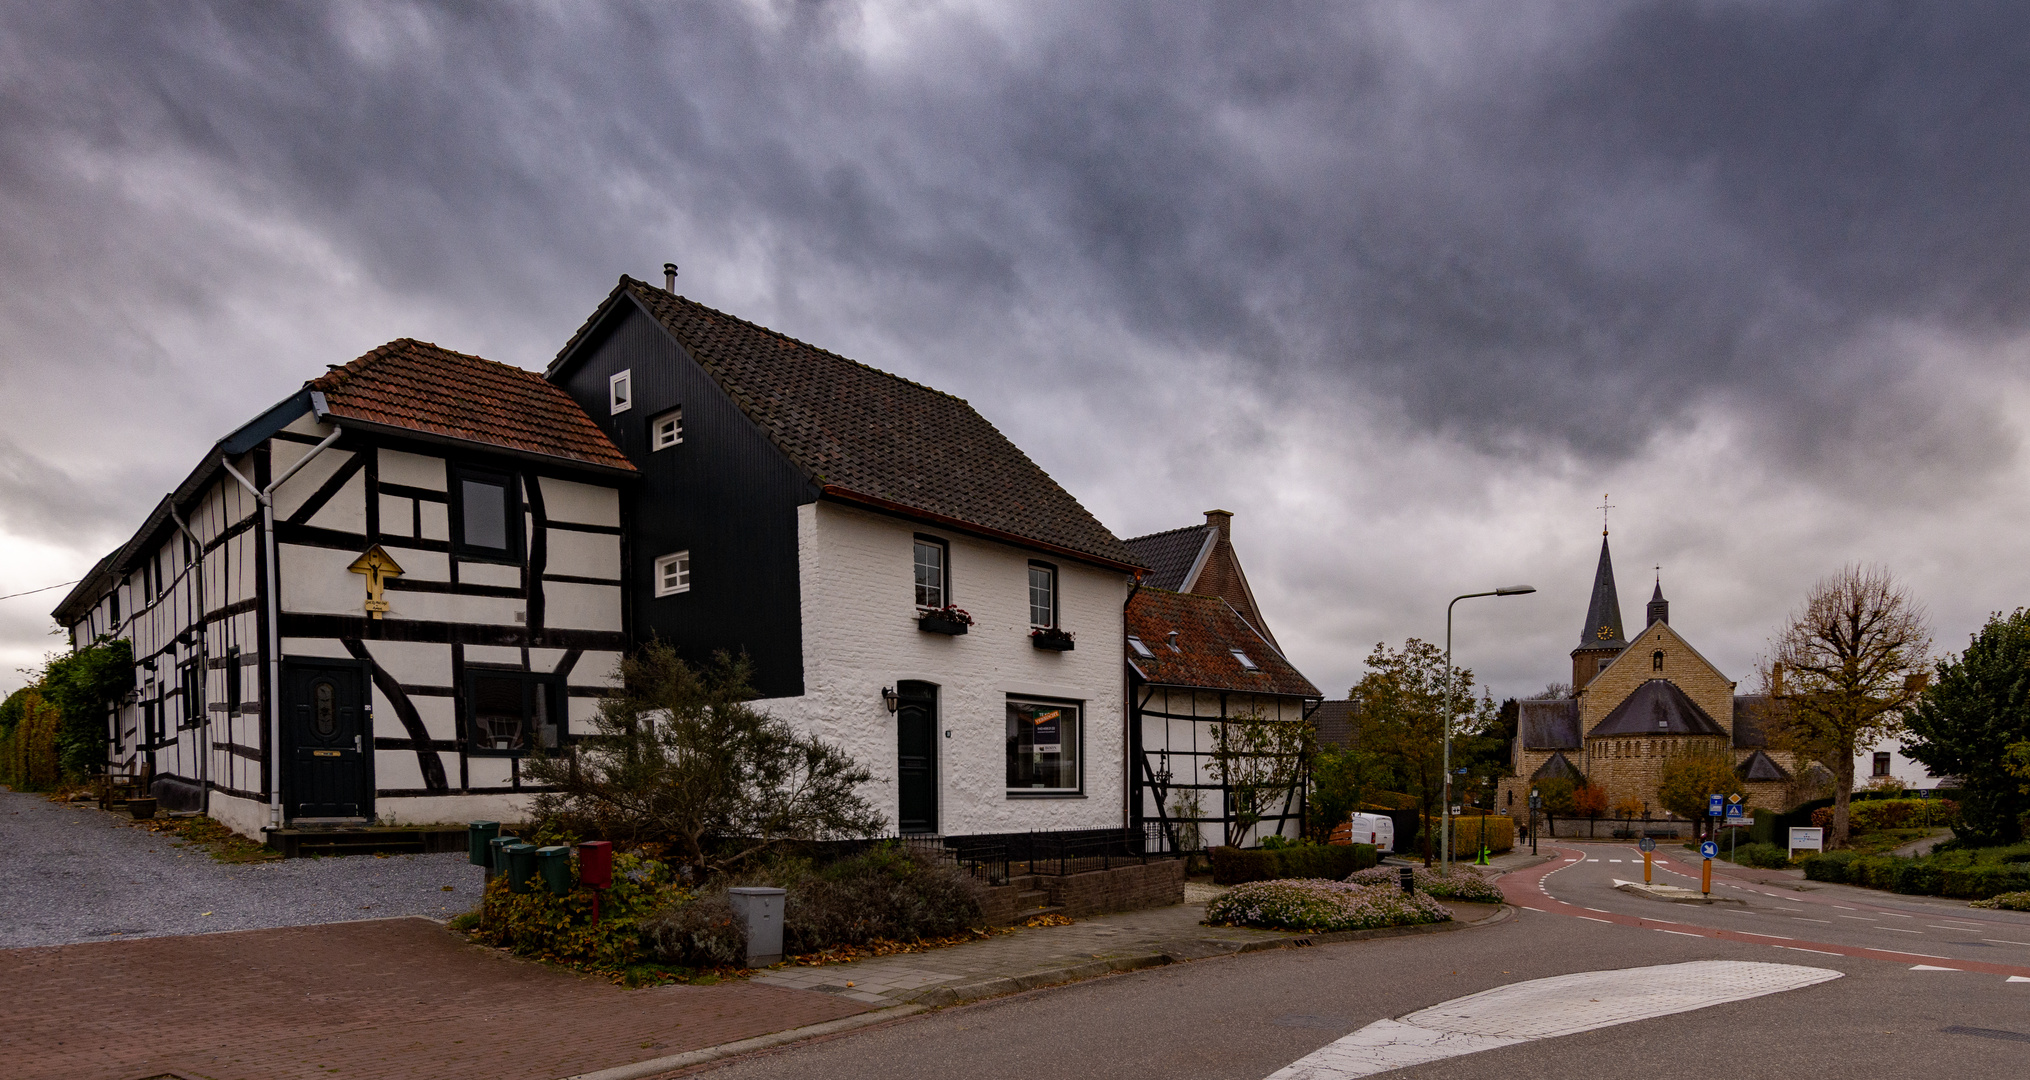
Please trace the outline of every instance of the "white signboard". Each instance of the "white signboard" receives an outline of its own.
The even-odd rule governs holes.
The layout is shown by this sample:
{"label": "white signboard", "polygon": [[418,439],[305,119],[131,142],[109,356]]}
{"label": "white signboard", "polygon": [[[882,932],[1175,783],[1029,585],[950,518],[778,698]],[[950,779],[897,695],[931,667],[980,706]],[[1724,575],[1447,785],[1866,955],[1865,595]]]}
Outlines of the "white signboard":
{"label": "white signboard", "polygon": [[1789,850],[1823,850],[1823,829],[1816,827],[1793,827],[1789,830]]}

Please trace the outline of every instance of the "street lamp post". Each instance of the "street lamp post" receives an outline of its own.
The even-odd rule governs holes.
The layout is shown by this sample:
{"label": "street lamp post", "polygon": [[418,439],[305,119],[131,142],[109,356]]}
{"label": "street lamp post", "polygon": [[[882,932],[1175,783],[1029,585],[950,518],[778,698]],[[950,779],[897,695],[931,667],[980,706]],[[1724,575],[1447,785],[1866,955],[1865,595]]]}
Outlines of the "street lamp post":
{"label": "street lamp post", "polygon": [[1453,721],[1453,691],[1454,677],[1452,663],[1452,609],[1460,600],[1488,596],[1507,596],[1535,593],[1534,586],[1516,585],[1498,588],[1494,590],[1457,596],[1448,604],[1446,622],[1444,726],[1443,731],[1443,771],[1444,775],[1441,846],[1441,873],[1449,875],[1451,850],[1452,794],[1451,740]]}

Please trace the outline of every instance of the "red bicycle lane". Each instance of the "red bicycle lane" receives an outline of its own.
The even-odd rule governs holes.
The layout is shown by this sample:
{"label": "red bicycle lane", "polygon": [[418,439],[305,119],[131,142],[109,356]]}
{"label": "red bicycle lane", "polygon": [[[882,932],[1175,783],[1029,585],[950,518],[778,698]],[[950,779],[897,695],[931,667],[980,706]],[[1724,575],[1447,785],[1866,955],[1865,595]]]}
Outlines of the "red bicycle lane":
{"label": "red bicycle lane", "polygon": [[1795,951],[1861,958],[2003,976],[2030,979],[2030,967],[1965,960],[1899,951],[1799,940],[1658,919],[1650,919],[1593,910],[1556,899],[1545,884],[1547,877],[1585,857],[1581,851],[1556,848],[1557,860],[1531,869],[1508,872],[1496,880],[1509,903],[1521,908],[1587,920],[1680,935],[1709,938]]}

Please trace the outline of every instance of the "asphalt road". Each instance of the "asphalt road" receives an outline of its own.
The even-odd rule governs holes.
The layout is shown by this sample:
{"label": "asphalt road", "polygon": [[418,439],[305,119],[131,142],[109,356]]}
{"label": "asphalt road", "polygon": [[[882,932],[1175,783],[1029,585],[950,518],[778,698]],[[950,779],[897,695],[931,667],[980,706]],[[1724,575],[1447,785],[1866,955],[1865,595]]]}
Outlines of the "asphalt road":
{"label": "asphalt road", "polygon": [[[1355,1029],[1483,990],[1556,975],[1699,960],[1740,960],[1834,969],[1843,977],[1778,994],[1463,1056],[1388,1073],[1392,1076],[1567,1080],[1574,1077],[1792,1078],[2019,1077],[2030,1070],[2030,982],[1966,970],[1919,971],[1907,960],[1795,951],[1816,941],[1861,952],[1908,936],[1928,953],[1991,957],[1964,934],[1913,921],[1914,936],[1886,932],[1894,914],[1973,924],[1997,937],[2030,940],[2030,918],[1882,898],[1858,904],[1851,890],[1813,890],[1795,901],[1752,895],[1739,913],[1638,899],[1613,890],[1611,881],[1633,848],[1599,845],[1597,852],[1549,866],[1543,910],[1525,910],[1497,925],[1443,934],[1349,943],[1188,963],[1001,999],[732,1061],[704,1070],[725,1078],[895,1078],[964,1076],[978,1080],[1072,1077],[1230,1078],[1260,1080]],[[1727,933],[1733,919],[1785,937],[1747,941],[1700,935]],[[1805,922],[1840,910],[1852,906],[1853,924]],[[1654,924],[1658,915],[1687,928],[1671,932]]]}

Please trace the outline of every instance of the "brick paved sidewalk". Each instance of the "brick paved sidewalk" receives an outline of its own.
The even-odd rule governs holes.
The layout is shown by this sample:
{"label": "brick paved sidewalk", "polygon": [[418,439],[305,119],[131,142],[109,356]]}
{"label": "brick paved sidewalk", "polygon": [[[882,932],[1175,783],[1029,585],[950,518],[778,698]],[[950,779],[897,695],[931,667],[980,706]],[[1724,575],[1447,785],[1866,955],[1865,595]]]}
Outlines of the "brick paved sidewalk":
{"label": "brick paved sidewalk", "polygon": [[867,1012],[869,1004],[829,994],[750,982],[629,990],[471,946],[429,919],[402,919],[0,951],[0,1074],[15,1080],[134,1080],[170,1072],[213,1080],[428,1078],[435,1080],[549,1080]]}

